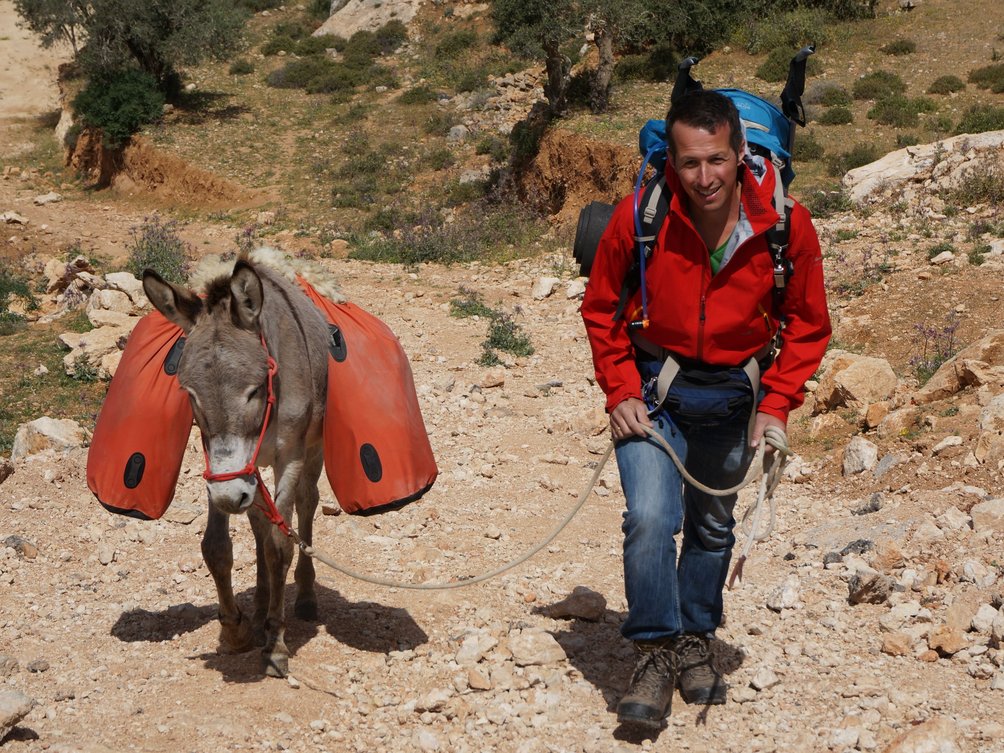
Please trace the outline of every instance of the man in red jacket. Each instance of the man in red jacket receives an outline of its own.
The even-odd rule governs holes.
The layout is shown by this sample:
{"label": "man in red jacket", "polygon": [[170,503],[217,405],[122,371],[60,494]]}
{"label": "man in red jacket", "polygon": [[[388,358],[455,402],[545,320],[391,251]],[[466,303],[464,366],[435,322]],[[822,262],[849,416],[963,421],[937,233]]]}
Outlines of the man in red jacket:
{"label": "man in red jacket", "polygon": [[[659,729],[677,685],[685,702],[709,704],[725,703],[727,686],[710,662],[710,640],[722,619],[722,593],[731,557],[736,495],[716,498],[685,484],[671,458],[645,431],[653,428],[673,447],[691,474],[712,488],[728,488],[742,479],[767,426],[785,430],[789,412],[803,402],[804,384],[818,368],[830,335],[819,243],[807,209],[796,203],[791,211],[788,259],[794,267],[782,298],[775,293],[772,256],[764,234],[780,220],[771,203],[778,172],[746,149],[738,113],[732,101],[718,92],[704,90],[685,95],[667,115],[668,160],[665,173],[672,200],[645,269],[648,322],[637,322],[641,291],[632,294],[622,316],[617,315],[622,285],[636,257],[633,196],[619,203],[599,244],[581,311],[591,345],[597,381],[604,391],[627,508],[623,518],[625,586],[629,611],[621,633],[638,647],[640,659],[617,711],[620,722]],[[667,356],[681,367],[657,408],[652,392]],[[674,534],[684,532],[678,563]],[[771,346],[783,320],[779,350]]]}

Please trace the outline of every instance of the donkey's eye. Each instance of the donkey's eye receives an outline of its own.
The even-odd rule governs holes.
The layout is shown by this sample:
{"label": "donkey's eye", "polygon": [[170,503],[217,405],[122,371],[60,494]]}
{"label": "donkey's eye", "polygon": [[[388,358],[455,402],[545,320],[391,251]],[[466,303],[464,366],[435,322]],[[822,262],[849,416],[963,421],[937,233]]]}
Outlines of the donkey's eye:
{"label": "donkey's eye", "polygon": [[246,402],[250,403],[251,402],[259,398],[263,395],[264,391],[264,385],[260,385],[256,387],[249,390],[246,395]]}

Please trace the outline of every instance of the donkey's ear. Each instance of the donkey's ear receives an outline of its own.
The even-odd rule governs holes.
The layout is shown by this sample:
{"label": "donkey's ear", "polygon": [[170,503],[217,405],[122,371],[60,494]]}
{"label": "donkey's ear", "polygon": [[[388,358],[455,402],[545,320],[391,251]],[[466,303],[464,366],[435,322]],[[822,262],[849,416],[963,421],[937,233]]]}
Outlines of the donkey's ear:
{"label": "donkey's ear", "polygon": [[263,286],[257,273],[251,265],[241,259],[236,265],[230,280],[231,301],[230,306],[231,319],[235,326],[254,332],[258,332],[263,299]]}
{"label": "donkey's ear", "polygon": [[170,321],[179,327],[187,334],[192,328],[203,309],[202,300],[190,290],[166,282],[158,273],[151,269],[145,269],[142,276],[144,292],[152,305]]}

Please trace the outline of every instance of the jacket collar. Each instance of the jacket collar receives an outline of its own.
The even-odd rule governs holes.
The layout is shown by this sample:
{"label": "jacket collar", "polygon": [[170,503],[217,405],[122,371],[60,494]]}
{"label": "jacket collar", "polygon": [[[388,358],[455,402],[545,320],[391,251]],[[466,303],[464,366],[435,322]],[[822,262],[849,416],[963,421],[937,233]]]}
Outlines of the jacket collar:
{"label": "jacket collar", "polygon": [[[762,162],[755,162],[763,159],[755,156],[750,163],[750,157],[739,166],[738,176],[740,187],[740,199],[754,235],[764,232],[777,223],[780,218],[772,203],[778,172]],[[674,168],[669,158],[666,163],[665,173],[666,183],[672,194],[669,211],[676,213],[692,227],[694,226],[687,207],[686,195],[679,177]],[[758,179],[757,173],[762,174]]]}

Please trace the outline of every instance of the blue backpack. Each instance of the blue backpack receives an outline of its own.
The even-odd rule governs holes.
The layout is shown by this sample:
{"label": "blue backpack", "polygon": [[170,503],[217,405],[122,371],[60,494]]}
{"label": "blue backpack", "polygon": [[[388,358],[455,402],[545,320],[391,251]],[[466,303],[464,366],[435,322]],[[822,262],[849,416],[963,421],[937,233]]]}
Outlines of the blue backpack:
{"label": "blue backpack", "polygon": [[[794,176],[791,159],[796,124],[805,126],[805,118],[801,98],[804,89],[806,60],[816,49],[810,44],[791,59],[787,80],[781,95],[782,108],[746,91],[735,89],[715,90],[730,98],[737,107],[749,150],[779,172],[773,204],[781,219],[766,235],[774,262],[774,290],[779,302],[792,272],[792,264],[786,256],[792,203],[786,192]],[[644,285],[645,265],[668,211],[671,194],[664,177],[667,144],[665,120],[649,120],[639,133],[639,150],[644,159],[635,186],[635,213],[636,251],[635,259],[623,283],[615,320],[623,316],[626,305],[640,287],[642,294],[642,318],[628,324],[629,328],[640,329],[647,327],[647,292]],[[573,250],[574,257],[580,264],[580,276],[588,276],[599,240],[613,212],[614,205],[594,201],[580,212]],[[704,87],[690,76],[690,70],[699,60],[695,57],[689,57],[680,63],[671,98],[671,104],[691,92]],[[653,177],[642,184],[649,164],[656,170]]]}

